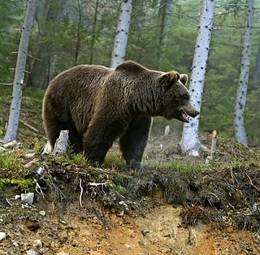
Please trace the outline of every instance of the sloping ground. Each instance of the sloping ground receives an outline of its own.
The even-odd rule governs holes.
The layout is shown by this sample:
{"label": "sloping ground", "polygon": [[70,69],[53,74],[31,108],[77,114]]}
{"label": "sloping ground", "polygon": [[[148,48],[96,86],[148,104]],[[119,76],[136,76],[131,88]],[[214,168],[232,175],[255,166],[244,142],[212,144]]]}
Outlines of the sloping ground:
{"label": "sloping ground", "polygon": [[[25,98],[22,119],[39,130],[39,134],[32,131],[22,123],[18,139],[24,143],[18,148],[0,154],[0,230],[8,236],[0,242],[0,254],[23,254],[31,248],[42,254],[136,254],[249,254],[259,254],[260,236],[260,158],[258,153],[242,146],[233,141],[219,138],[215,159],[208,164],[204,163],[207,154],[198,159],[186,157],[178,154],[177,143],[179,139],[174,135],[158,137],[151,137],[145,156],[144,173],[128,171],[121,158],[116,144],[107,157],[104,168],[100,169],[91,167],[82,155],[68,155],[56,158],[40,155],[43,144],[40,115],[41,95],[35,99]],[[34,205],[21,204],[20,198],[14,196],[27,191],[35,192]],[[0,125],[3,129],[8,106],[6,98],[0,96]],[[42,166],[42,173],[37,175],[38,168]],[[207,144],[208,139],[201,139]]]}
{"label": "sloping ground", "polygon": [[[24,94],[22,102],[21,117],[21,121],[19,124],[18,136],[18,140],[24,143],[28,142],[29,144],[33,138],[38,138],[38,139],[42,138],[43,134],[42,122],[41,115],[41,107],[42,103],[43,91],[37,90],[33,90],[27,89]],[[4,128],[8,120],[8,115],[10,110],[11,94],[11,87],[6,88],[0,85],[0,89],[1,93],[0,94],[0,139],[4,134]],[[28,124],[39,131],[35,132],[31,130],[33,129],[28,128],[27,123]]]}
{"label": "sloping ground", "polygon": [[[260,219],[259,215],[260,195],[259,189],[260,185],[259,155],[233,142],[220,139],[215,161],[205,165],[203,158],[193,163],[192,159],[170,161],[164,160],[160,164],[147,160],[143,174],[127,171],[119,158],[116,145],[108,157],[105,169],[91,168],[81,155],[64,156],[57,158],[37,156],[36,158],[28,158],[27,150],[19,149],[13,153],[1,154],[0,159],[1,194],[0,199],[0,232],[4,231],[8,237],[0,242],[0,254],[21,254],[33,247],[42,254],[94,254],[249,254],[259,254],[259,233]],[[36,196],[34,205],[30,206],[21,204],[20,200],[15,200],[14,196],[25,190],[33,191]],[[44,168],[44,174],[37,176],[36,171],[40,166]],[[42,189],[35,189],[36,180]],[[34,243],[41,239],[42,247]],[[157,153],[164,153],[160,145]],[[220,158],[225,158],[226,162],[221,162]],[[164,136],[160,142],[166,141]],[[45,216],[40,215],[44,210]],[[156,150],[154,145],[152,153]]]}

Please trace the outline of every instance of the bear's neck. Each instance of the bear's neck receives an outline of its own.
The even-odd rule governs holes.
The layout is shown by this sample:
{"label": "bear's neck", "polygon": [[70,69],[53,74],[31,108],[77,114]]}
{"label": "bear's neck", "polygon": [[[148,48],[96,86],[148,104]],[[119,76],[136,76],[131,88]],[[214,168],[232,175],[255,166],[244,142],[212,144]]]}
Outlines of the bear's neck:
{"label": "bear's neck", "polygon": [[151,88],[148,88],[139,86],[139,87],[134,88],[131,92],[131,94],[129,102],[131,112],[138,114],[150,116],[157,116],[158,114],[158,96],[155,91]]}

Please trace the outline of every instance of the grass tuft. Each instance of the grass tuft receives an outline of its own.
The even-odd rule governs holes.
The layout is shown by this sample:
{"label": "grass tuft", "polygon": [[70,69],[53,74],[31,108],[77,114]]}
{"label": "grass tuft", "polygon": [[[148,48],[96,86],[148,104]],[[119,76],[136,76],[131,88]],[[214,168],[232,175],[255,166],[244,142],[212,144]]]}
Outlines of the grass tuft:
{"label": "grass tuft", "polygon": [[197,172],[203,172],[207,170],[209,170],[209,166],[206,164],[201,162],[197,162],[183,161],[178,160],[163,162],[161,162],[150,160],[146,162],[146,166],[149,168],[171,170],[187,174]]}
{"label": "grass tuft", "polygon": [[22,161],[19,154],[15,153],[3,153],[1,154],[0,155],[0,168],[1,172],[6,172],[15,173],[20,172],[23,168]]}

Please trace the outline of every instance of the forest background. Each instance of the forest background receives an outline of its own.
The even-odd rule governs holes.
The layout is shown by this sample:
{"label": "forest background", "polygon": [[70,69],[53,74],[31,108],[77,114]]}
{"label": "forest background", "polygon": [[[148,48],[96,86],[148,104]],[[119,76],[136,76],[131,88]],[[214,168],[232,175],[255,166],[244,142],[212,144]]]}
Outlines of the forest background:
{"label": "forest background", "polygon": [[[110,66],[119,10],[121,1],[115,0],[37,0],[36,19],[30,40],[29,55],[27,61],[25,81],[25,89],[31,89],[37,94],[43,94],[51,78],[65,69],[78,64],[98,64]],[[240,68],[246,13],[246,0],[219,0],[216,5],[214,26],[209,54],[200,121],[200,131],[205,132],[218,131],[222,136],[233,137],[233,124],[236,93],[239,83]],[[165,43],[161,45],[161,33],[164,25],[165,7],[160,0],[134,0],[126,54],[126,59],[134,60],[149,68],[166,71],[171,70],[177,70],[190,75],[200,16],[201,0],[179,0],[173,1],[173,9],[170,26]],[[0,93],[4,91],[7,95],[11,95],[17,51],[26,5],[26,1],[11,0],[0,2],[0,21]],[[250,146],[260,146],[260,5],[260,1],[255,1],[252,47],[248,93],[245,115],[245,122]],[[169,124],[180,133],[182,128],[182,124],[172,120]],[[159,118],[155,123],[158,127],[165,126],[167,122]],[[7,122],[8,115],[6,118],[0,118],[0,126]]]}

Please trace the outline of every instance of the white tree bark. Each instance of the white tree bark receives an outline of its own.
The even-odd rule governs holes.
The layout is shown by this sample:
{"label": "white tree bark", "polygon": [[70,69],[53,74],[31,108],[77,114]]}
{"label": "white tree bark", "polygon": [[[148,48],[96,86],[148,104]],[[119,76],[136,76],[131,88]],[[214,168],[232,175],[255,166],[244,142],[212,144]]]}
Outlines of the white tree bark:
{"label": "white tree bark", "polygon": [[[191,101],[193,105],[196,109],[200,111],[203,92],[204,82],[208,56],[210,44],[213,25],[214,18],[215,0],[203,0],[200,21],[199,30],[195,48],[194,58],[193,59],[192,72],[190,82],[190,89]],[[197,117],[184,124],[181,143],[181,148],[183,152],[193,156],[199,156],[200,142],[198,138],[199,118]]]}
{"label": "white tree bark", "polygon": [[132,7],[132,0],[123,0],[121,5],[119,18],[118,20],[117,29],[117,33],[115,38],[113,51],[112,55],[111,68],[115,68],[124,61],[127,44],[128,38],[129,29],[131,17]]}
{"label": "white tree bark", "polygon": [[238,141],[242,144],[246,145],[248,144],[246,132],[244,124],[244,113],[246,102],[248,84],[249,76],[250,58],[251,54],[252,34],[253,16],[253,12],[254,0],[248,0],[247,13],[245,28],[244,41],[241,62],[241,69],[240,73],[239,86],[237,92],[235,108],[234,126],[235,136]]}
{"label": "white tree bark", "polygon": [[26,12],[23,26],[20,41],[17,59],[14,79],[13,84],[12,100],[10,110],[9,118],[8,122],[7,131],[4,138],[4,142],[7,143],[11,141],[16,139],[17,131],[19,122],[20,112],[22,97],[22,92],[26,63],[29,41],[30,36],[34,21],[36,8],[36,0],[28,0]]}

